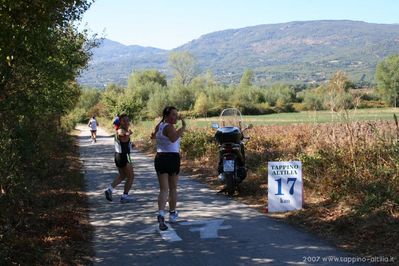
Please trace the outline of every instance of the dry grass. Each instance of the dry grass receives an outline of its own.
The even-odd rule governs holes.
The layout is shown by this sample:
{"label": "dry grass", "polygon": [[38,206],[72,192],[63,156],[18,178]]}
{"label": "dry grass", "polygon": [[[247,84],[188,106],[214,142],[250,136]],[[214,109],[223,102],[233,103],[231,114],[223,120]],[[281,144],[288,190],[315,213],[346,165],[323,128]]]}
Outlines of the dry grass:
{"label": "dry grass", "polygon": [[[246,147],[247,161],[249,172],[247,179],[243,182],[237,198],[261,210],[267,205],[267,161],[302,160],[304,167],[305,205],[303,210],[289,213],[269,215],[275,218],[283,219],[316,233],[336,243],[336,245],[358,254],[369,256],[392,256],[399,257],[399,242],[393,240],[399,238],[399,153],[398,138],[399,130],[395,122],[363,122],[335,124],[255,127],[248,134],[251,138]],[[188,159],[184,165],[185,171],[195,175],[198,179],[209,184],[212,188],[221,188],[216,181],[217,157],[212,143],[202,156],[193,157],[194,142],[189,140],[190,149],[182,152]],[[214,132],[204,130],[210,137]],[[198,137],[198,128],[192,133]]]}

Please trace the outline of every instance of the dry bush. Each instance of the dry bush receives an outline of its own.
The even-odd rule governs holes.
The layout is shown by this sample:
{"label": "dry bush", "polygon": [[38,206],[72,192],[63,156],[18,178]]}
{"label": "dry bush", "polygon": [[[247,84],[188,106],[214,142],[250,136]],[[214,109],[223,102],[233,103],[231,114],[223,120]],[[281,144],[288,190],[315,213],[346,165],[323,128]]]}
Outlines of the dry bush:
{"label": "dry bush", "polygon": [[[387,121],[383,122],[363,122],[307,125],[271,126],[256,127],[247,132],[251,138],[246,147],[247,165],[249,169],[249,177],[243,184],[242,193],[251,194],[256,193],[256,187],[263,190],[267,180],[267,161],[276,161],[299,160],[303,161],[305,187],[311,194],[315,193],[335,201],[344,199],[363,203],[356,207],[357,211],[364,213],[385,204],[396,210],[399,204],[399,163],[398,128],[394,122]],[[214,130],[196,128],[186,133],[182,142],[182,151],[185,159],[195,161],[198,167],[214,169],[216,176],[217,162],[217,147],[213,140]],[[251,189],[250,193],[244,189]]]}

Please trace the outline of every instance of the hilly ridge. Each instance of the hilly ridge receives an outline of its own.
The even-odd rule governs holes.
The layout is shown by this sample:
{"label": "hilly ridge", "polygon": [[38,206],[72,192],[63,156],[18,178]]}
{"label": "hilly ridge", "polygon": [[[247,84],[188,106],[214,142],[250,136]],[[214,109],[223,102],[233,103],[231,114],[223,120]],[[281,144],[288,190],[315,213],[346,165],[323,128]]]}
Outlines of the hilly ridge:
{"label": "hilly ridge", "polygon": [[[321,82],[329,78],[331,74],[340,69],[346,71],[355,82],[362,83],[373,82],[376,64],[383,58],[391,54],[399,53],[399,24],[375,24],[356,21],[338,20],[324,21],[309,21],[262,25],[236,29],[224,30],[207,34],[172,50],[175,51],[189,51],[197,58],[199,66],[202,71],[211,70],[219,81],[225,83],[233,83],[238,82],[244,70],[248,68],[252,69],[256,74],[255,83],[262,85],[278,82],[299,83],[308,83]],[[108,40],[104,40],[103,44],[94,50],[94,55],[88,70],[83,73],[79,81],[83,84],[100,87],[107,83],[112,82],[126,84],[128,75],[134,70],[153,68],[157,69],[168,74],[167,60],[169,51],[150,47],[133,46],[127,46]]]}

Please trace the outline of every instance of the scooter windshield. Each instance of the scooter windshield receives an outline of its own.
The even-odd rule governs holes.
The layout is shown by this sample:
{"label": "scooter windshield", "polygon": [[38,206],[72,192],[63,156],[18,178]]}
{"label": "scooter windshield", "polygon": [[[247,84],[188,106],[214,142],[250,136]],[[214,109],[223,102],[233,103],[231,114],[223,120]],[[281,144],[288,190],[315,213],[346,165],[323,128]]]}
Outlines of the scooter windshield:
{"label": "scooter windshield", "polygon": [[220,119],[221,127],[237,127],[241,130],[243,126],[243,122],[241,112],[236,108],[227,108],[229,109],[225,109],[221,112]]}

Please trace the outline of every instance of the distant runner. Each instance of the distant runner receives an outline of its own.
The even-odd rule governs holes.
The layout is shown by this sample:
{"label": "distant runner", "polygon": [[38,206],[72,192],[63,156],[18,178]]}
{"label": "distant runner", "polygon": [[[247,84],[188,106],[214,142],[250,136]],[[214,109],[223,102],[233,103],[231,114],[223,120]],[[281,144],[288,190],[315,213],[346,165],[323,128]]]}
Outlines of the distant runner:
{"label": "distant runner", "polygon": [[96,119],[94,115],[89,121],[88,126],[89,128],[90,126],[91,136],[92,142],[94,143],[96,142],[96,138],[97,126],[99,126],[99,124]]}
{"label": "distant runner", "polygon": [[115,130],[118,130],[120,125],[120,120],[119,115],[120,117],[119,113],[117,114],[116,115],[114,119],[113,124]]}

